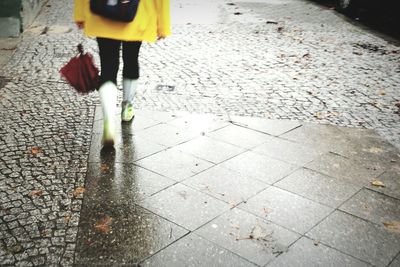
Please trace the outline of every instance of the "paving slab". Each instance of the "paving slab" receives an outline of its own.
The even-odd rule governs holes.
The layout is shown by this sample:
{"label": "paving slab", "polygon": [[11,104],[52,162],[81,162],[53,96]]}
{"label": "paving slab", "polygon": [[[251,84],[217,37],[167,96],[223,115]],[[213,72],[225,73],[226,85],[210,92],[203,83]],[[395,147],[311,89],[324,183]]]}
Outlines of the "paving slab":
{"label": "paving slab", "polygon": [[[77,244],[75,264],[79,266],[85,266],[135,264],[160,250],[187,233],[186,230],[132,203],[146,197],[171,184],[171,180],[149,172],[136,166],[124,164],[107,165],[93,162],[90,166],[84,191],[85,198],[82,209],[77,238]],[[75,192],[81,195],[83,192]]]}
{"label": "paving slab", "polygon": [[169,266],[184,267],[188,266],[192,267],[213,266],[229,267],[233,266],[237,267],[242,266],[257,266],[250,262],[227,250],[193,233],[184,237],[168,247],[159,252],[142,263],[141,266]]}
{"label": "paving slab", "polygon": [[176,118],[175,120],[169,121],[169,124],[179,128],[183,128],[190,131],[194,134],[201,135],[211,132],[229,125],[229,122],[228,122],[222,118],[217,117],[211,114],[186,114]]}
{"label": "paving slab", "polygon": [[166,123],[161,123],[156,125],[149,128],[139,131],[135,132],[135,135],[149,140],[150,141],[169,147],[171,147],[181,143],[183,143],[197,137],[197,135],[185,129],[179,128]]}
{"label": "paving slab", "polygon": [[331,151],[346,157],[357,160],[363,164],[366,168],[373,168],[386,169],[391,167],[400,163],[400,155],[398,149],[392,145],[383,138],[379,136],[372,130],[358,129],[338,128],[347,134],[342,137],[346,139],[347,146],[334,146]]}
{"label": "paving slab", "polygon": [[231,125],[207,134],[207,136],[238,146],[244,148],[251,148],[256,146],[265,142],[272,137],[263,133],[258,132],[251,129],[239,126],[234,125]]}
{"label": "paving slab", "polygon": [[280,136],[282,138],[290,140],[300,144],[305,144],[312,145],[316,148],[327,150],[331,150],[336,146],[345,144],[343,137],[345,135],[339,128],[332,125],[328,125],[311,123],[302,123],[301,127],[298,127]]}
{"label": "paving slab", "polygon": [[85,194],[86,201],[96,201],[101,200],[119,203],[133,203],[150,196],[176,183],[176,181],[160,175],[133,164],[119,163],[115,163],[111,160],[100,163],[89,163],[85,186],[86,190],[90,190],[90,194]]}
{"label": "paving slab", "polygon": [[251,197],[268,187],[268,184],[250,178],[242,175],[240,173],[217,166],[207,170],[184,181],[183,183],[196,189],[228,203],[233,206],[235,206],[242,202],[246,201]]}
{"label": "paving slab", "polygon": [[211,241],[260,266],[264,265],[273,259],[277,255],[286,251],[288,246],[298,239],[299,235],[272,223],[241,210],[237,209],[233,209],[200,228],[195,233]]}
{"label": "paving slab", "polygon": [[324,175],[311,170],[302,168],[289,175],[289,176],[274,184],[275,186],[286,190],[307,198],[319,203],[335,208],[339,207],[344,202],[361,189],[361,186],[357,186],[347,182],[339,180],[335,178]]}
{"label": "paving slab", "polygon": [[298,168],[297,166],[287,163],[283,161],[279,160],[250,151],[247,151],[220,164],[222,167],[233,170],[241,174],[242,176],[254,178],[267,183],[272,184],[286,176]]}
{"label": "paving slab", "polygon": [[381,224],[393,222],[400,222],[400,200],[387,196],[383,194],[366,189],[363,189],[341,206],[340,209],[346,212],[375,223],[377,224]]}
{"label": "paving slab", "polygon": [[140,205],[153,212],[189,230],[194,230],[230,209],[228,204],[181,184],[177,184],[152,196],[143,200]]}
{"label": "paving slab", "polygon": [[249,200],[245,203],[239,205],[239,208],[247,211],[280,225],[299,233],[304,234],[331,213],[333,209],[297,195],[273,186],[271,186],[265,190]]}
{"label": "paving slab", "polygon": [[294,142],[279,138],[272,138],[266,142],[252,149],[252,151],[272,157],[293,164],[301,166],[314,160],[319,156],[329,151],[325,149],[320,149],[312,145],[307,145],[299,144]]}
{"label": "paving slab", "polygon": [[400,253],[392,262],[389,266],[390,267],[395,267],[400,266]]}
{"label": "paving slab", "polygon": [[369,168],[364,167],[362,163],[358,161],[354,160],[332,153],[327,153],[329,154],[325,154],[314,161],[305,165],[308,168],[319,172],[329,176],[334,177],[340,180],[349,182],[354,184],[363,186],[369,184],[383,173],[384,169]]}
{"label": "paving slab", "polygon": [[398,170],[390,170],[379,176],[377,180],[382,182],[384,186],[375,186],[371,184],[367,185],[368,188],[375,191],[380,192],[384,194],[395,198],[400,199],[400,169]]}
{"label": "paving slab", "polygon": [[140,160],[135,163],[138,165],[150,170],[168,177],[177,181],[180,181],[190,177],[215,165],[210,162],[195,157],[180,151],[176,149],[168,149],[155,154]]}
{"label": "paving slab", "polygon": [[278,267],[282,266],[289,267],[305,266],[312,267],[322,266],[327,267],[334,267],[338,266],[349,267],[367,267],[372,265],[338,251],[322,244],[317,241],[303,237],[289,248],[288,252],[284,253],[280,255],[273,261],[266,266],[271,267]]}
{"label": "paving slab", "polygon": [[380,266],[387,266],[393,260],[400,250],[400,233],[391,232],[383,227],[340,211],[336,211],[308,233],[307,236],[342,252],[353,256],[361,260],[368,262],[373,265]]}
{"label": "paving slab", "polygon": [[255,130],[274,136],[278,136],[290,131],[296,128],[301,126],[300,122],[296,121],[282,120],[273,120],[261,118],[248,117],[238,116],[232,116],[231,120],[233,124],[241,126]]}
{"label": "paving slab", "polygon": [[118,265],[133,265],[162,249],[187,233],[187,230],[180,227],[135,205],[121,204],[115,204],[111,202],[101,201],[95,203],[88,203],[84,205],[79,227],[75,264],[79,266]]}
{"label": "paving slab", "polygon": [[102,146],[101,142],[102,138],[102,134],[97,134],[92,134],[92,138],[89,156],[89,162],[107,162],[111,156],[113,161],[120,163],[132,163],[139,160],[167,149],[167,147],[148,140],[142,137],[134,136],[136,135],[124,134],[118,135],[115,141],[115,150],[111,151],[102,151]]}
{"label": "paving slab", "polygon": [[239,154],[246,150],[242,148],[237,146],[236,146],[204,136],[202,136],[187,142],[179,145],[175,147],[176,149],[206,160],[216,164],[227,160]]}

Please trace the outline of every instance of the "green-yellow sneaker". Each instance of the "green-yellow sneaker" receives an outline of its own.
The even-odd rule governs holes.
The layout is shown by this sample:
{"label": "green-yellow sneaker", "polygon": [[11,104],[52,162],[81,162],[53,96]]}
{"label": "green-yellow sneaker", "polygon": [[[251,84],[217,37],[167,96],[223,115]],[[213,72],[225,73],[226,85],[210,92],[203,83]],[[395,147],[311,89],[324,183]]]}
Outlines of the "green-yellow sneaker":
{"label": "green-yellow sneaker", "polygon": [[121,120],[124,122],[131,122],[134,117],[134,111],[133,104],[131,103],[123,103],[122,105]]}

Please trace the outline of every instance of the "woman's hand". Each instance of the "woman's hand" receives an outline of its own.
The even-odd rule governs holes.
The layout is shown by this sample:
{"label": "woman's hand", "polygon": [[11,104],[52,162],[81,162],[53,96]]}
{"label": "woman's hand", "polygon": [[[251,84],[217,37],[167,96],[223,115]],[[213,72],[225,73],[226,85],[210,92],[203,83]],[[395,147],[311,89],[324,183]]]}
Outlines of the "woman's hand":
{"label": "woman's hand", "polygon": [[79,30],[84,29],[84,22],[75,22],[76,26],[77,24],[78,29],[81,29]]}

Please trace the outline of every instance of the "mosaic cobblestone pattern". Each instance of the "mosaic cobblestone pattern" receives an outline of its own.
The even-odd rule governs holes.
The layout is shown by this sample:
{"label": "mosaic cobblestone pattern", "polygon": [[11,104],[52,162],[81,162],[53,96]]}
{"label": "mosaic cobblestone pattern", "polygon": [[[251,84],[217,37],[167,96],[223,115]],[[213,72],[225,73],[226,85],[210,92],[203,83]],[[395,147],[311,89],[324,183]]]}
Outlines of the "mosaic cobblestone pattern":
{"label": "mosaic cobblestone pattern", "polygon": [[[66,51],[71,51],[68,56],[72,57],[75,52],[69,48],[73,38],[72,33],[65,38],[58,34],[46,33],[41,27],[42,35],[34,25],[32,31],[25,34],[18,49],[9,63],[1,71],[1,75],[7,79],[0,91],[0,215],[0,266],[25,266],[72,266],[74,257],[76,238],[83,194],[77,194],[76,189],[83,186],[87,168],[87,162],[94,110],[91,98],[78,96],[59,79],[58,68],[66,60],[67,54],[62,58],[57,55]],[[36,23],[47,25],[63,22],[59,19],[66,19],[71,10],[70,4],[66,7],[66,1],[50,1],[51,6],[38,19]]]}

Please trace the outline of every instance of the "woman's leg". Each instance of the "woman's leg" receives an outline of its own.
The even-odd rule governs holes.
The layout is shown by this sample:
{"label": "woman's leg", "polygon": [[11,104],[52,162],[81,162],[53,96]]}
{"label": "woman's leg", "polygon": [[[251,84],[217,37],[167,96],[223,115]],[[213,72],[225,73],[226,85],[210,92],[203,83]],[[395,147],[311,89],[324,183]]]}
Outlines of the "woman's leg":
{"label": "woman's leg", "polygon": [[124,65],[123,74],[123,78],[132,79],[138,80],[139,76],[139,59],[138,61],[139,53],[142,42],[138,41],[133,41],[131,42],[123,42],[123,61]]}
{"label": "woman's leg", "polygon": [[123,73],[123,97],[121,119],[127,122],[131,121],[134,117],[133,101],[136,91],[139,75],[139,62],[138,58],[141,45],[141,42],[133,41],[135,42],[123,42],[123,60],[124,64]]}
{"label": "woman's leg", "polygon": [[115,139],[115,119],[117,96],[117,89],[116,84],[119,65],[119,54],[121,42],[120,41],[102,38],[97,38],[101,63],[101,72],[99,93],[103,114],[103,134],[102,143],[105,148],[113,147]]}
{"label": "woman's leg", "polygon": [[117,75],[119,67],[119,57],[120,53],[121,41],[117,40],[110,39],[104,38],[97,38],[99,49],[100,60],[101,66],[101,72],[100,83],[102,84],[108,81],[112,81],[115,85],[117,81]]}

